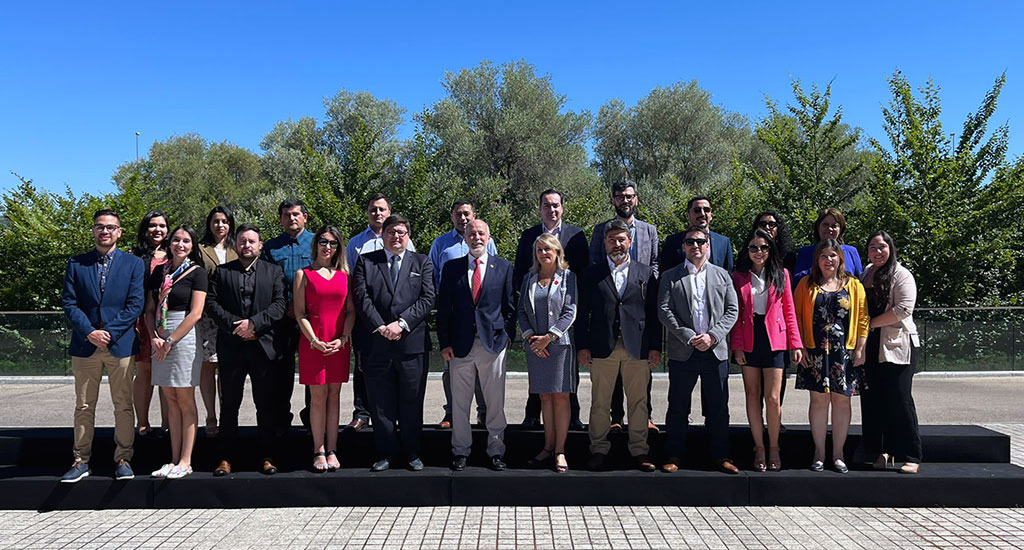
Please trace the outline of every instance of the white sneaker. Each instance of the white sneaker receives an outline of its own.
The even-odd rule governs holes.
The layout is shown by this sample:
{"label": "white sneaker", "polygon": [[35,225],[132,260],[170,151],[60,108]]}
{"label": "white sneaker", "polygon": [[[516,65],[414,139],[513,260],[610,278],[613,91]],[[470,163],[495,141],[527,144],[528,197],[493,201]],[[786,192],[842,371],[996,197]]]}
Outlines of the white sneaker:
{"label": "white sneaker", "polygon": [[171,470],[166,476],[167,479],[179,479],[192,474],[193,471],[191,467],[183,468],[179,466],[175,465]]}
{"label": "white sneaker", "polygon": [[168,463],[169,464],[164,464],[161,468],[151,473],[151,476],[155,478],[166,478],[175,466],[174,464]]}

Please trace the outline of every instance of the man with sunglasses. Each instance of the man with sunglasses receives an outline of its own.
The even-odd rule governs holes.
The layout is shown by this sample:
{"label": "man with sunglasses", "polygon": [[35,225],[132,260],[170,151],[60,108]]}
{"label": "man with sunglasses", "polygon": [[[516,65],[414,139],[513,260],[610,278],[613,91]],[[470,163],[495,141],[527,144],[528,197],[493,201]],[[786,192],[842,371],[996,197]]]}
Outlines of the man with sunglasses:
{"label": "man with sunglasses", "polygon": [[683,233],[684,263],[664,272],[659,285],[659,318],[667,333],[667,350],[669,357],[669,407],[666,419],[667,435],[666,448],[669,458],[662,469],[673,473],[681,467],[686,457],[686,442],[692,393],[699,376],[701,380],[702,411],[711,437],[711,455],[717,470],[734,475],[739,471],[729,458],[728,351],[727,336],[738,318],[738,300],[730,274],[724,269],[708,262],[709,231],[694,225]]}
{"label": "man with sunglasses", "polygon": [[[686,217],[690,226],[703,228],[709,234],[709,249],[708,260],[713,264],[732,272],[734,267],[733,250],[729,237],[710,231],[710,224],[713,218],[713,210],[709,197],[698,195],[690,199],[687,204]],[[685,259],[683,248],[684,233],[680,232],[667,237],[662,248],[662,256],[659,261],[663,272],[683,263]]]}

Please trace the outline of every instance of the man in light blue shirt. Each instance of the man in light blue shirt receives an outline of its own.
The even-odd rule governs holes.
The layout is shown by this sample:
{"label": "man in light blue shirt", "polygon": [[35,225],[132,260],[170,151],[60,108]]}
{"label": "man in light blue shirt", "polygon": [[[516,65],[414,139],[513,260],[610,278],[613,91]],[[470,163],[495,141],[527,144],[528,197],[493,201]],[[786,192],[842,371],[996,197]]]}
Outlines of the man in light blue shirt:
{"label": "man in light blue shirt", "polygon": [[[469,247],[465,241],[464,236],[466,228],[470,222],[476,219],[474,207],[468,200],[460,199],[453,202],[451,209],[451,218],[454,227],[451,231],[435,238],[428,255],[438,275],[435,279],[435,290],[440,291],[440,276],[447,261],[465,256],[469,253]],[[445,414],[438,428],[447,429],[451,428],[451,387],[448,361],[446,361],[442,378],[446,401],[444,407]],[[475,393],[477,405],[478,419],[478,424],[483,424],[482,419],[486,418],[486,406],[483,399],[483,393],[477,380]],[[492,238],[487,242],[487,255],[497,256],[497,251]]]}

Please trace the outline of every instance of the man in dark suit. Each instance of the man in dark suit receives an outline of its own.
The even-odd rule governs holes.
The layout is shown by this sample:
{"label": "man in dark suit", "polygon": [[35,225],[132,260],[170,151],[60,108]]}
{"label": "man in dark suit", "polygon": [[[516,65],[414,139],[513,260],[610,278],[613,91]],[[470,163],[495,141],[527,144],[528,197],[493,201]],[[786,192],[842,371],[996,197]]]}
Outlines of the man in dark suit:
{"label": "man in dark suit", "polygon": [[[589,250],[582,228],[563,222],[564,208],[563,196],[558,190],[548,189],[541,193],[539,206],[541,223],[524,231],[519,238],[515,257],[513,275],[513,290],[517,296],[526,274],[533,264],[535,240],[543,233],[555,235],[562,246],[570,270],[580,276],[589,263]],[[540,425],[541,403],[539,395],[530,393],[527,402],[523,427],[536,428]],[[570,397],[571,416],[570,421],[570,429],[583,431],[584,427],[580,419],[580,407],[576,392],[571,392]],[[580,380],[577,372],[576,381]]]}
{"label": "man in dark suit", "polygon": [[616,219],[605,224],[606,261],[588,266],[579,285],[579,312],[576,335],[579,362],[591,369],[592,399],[589,430],[591,457],[588,466],[595,470],[603,470],[610,447],[608,436],[610,425],[609,407],[616,378],[621,377],[628,403],[629,451],[641,471],[653,472],[656,466],[648,459],[647,428],[648,413],[647,390],[651,375],[650,369],[661,362],[661,330],[657,315],[657,279],[649,266],[631,261],[628,253],[631,244],[627,225]]}
{"label": "man in dark suit", "polygon": [[259,444],[263,455],[262,472],[268,475],[278,472],[273,457],[278,450],[281,406],[278,388],[285,367],[281,360],[284,355],[292,352],[286,327],[281,326],[286,313],[287,302],[283,272],[279,265],[259,260],[262,244],[258,228],[250,224],[243,224],[237,228],[235,245],[238,259],[220,266],[211,277],[205,311],[218,325],[217,349],[222,393],[221,408],[221,426],[218,443],[221,460],[214,472],[215,477],[231,474],[234,448],[238,429],[238,414],[242,400],[246,375],[251,379],[253,402],[256,407]]}
{"label": "man in dark suit", "polygon": [[512,264],[503,258],[488,253],[487,246],[490,241],[489,227],[481,219],[470,221],[465,230],[465,239],[470,251],[467,255],[447,262],[442,270],[437,311],[437,332],[442,355],[450,364],[453,420],[452,432],[453,471],[464,470],[471,449],[472,439],[469,412],[477,381],[488,406],[485,421],[488,433],[487,448],[490,469],[497,471],[505,470],[503,436],[506,423],[504,412],[506,347],[511,343],[514,333],[516,309],[513,302],[512,279]]}
{"label": "man in dark suit", "polygon": [[[615,210],[617,219],[626,224],[629,231],[631,246],[629,252],[631,260],[651,267],[654,276],[658,277],[660,271],[659,241],[657,230],[653,225],[635,218],[635,211],[640,201],[636,183],[629,180],[622,180],[612,186],[611,204]],[[623,404],[623,387],[621,375],[616,380],[612,395],[610,410],[613,431],[621,430],[625,410]],[[595,226],[591,239],[589,254],[591,264],[603,262],[606,254],[604,246],[604,228],[608,221]],[[649,386],[648,391],[648,415],[652,412]],[[656,432],[657,428],[649,418],[648,428]]]}
{"label": "man in dark suit", "polygon": [[[426,383],[425,355],[431,348],[426,319],[434,301],[433,267],[427,256],[407,250],[412,224],[403,216],[394,213],[383,223],[384,249],[362,255],[356,263],[353,278],[353,289],[356,312],[366,327],[373,328],[366,342],[364,372],[370,404],[375,443],[379,460],[373,464],[370,471],[385,471],[401,446],[408,468],[414,471],[423,470],[423,464],[418,456],[422,429],[424,392]],[[394,433],[396,421],[400,427],[400,447]]]}
{"label": "man in dark suit", "polygon": [[144,300],[143,281],[145,270],[142,260],[119,250],[115,245],[121,234],[120,218],[113,210],[98,210],[93,217],[92,232],[95,244],[94,250],[69,259],[62,295],[62,306],[72,331],[69,353],[75,381],[76,404],[74,418],[74,462],[71,468],[60,480],[65,483],[74,483],[90,475],[89,462],[91,456],[96,406],[103,369],[107,370],[115,420],[115,479],[132,479],[134,475],[129,463],[133,455],[134,425],[132,390],[134,364],[133,359],[139,348],[134,329],[135,322],[143,310]]}
{"label": "man in dark suit", "polygon": [[[710,252],[708,258],[711,264],[721,267],[732,273],[734,265],[733,251],[730,239],[723,235],[710,231],[710,224],[713,218],[712,206],[708,197],[699,195],[690,199],[687,206],[686,217],[690,226],[700,227],[708,232]],[[686,258],[683,249],[684,233],[680,232],[669,236],[664,242],[660,264],[662,271],[666,271],[684,262]]]}

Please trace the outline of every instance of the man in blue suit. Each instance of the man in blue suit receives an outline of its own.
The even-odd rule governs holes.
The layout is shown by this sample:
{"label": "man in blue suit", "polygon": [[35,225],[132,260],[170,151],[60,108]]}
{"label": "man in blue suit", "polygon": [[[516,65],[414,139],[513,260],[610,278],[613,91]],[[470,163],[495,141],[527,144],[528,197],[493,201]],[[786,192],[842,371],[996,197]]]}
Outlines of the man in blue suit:
{"label": "man in blue suit", "polygon": [[115,410],[115,478],[121,480],[135,477],[129,463],[133,454],[134,422],[132,391],[134,356],[140,351],[134,329],[135,322],[143,310],[144,302],[143,280],[145,271],[143,260],[118,249],[116,243],[122,232],[119,215],[111,210],[100,210],[94,213],[92,231],[96,249],[69,259],[62,296],[62,305],[72,333],[69,351],[75,381],[76,403],[74,418],[74,463],[61,482],[74,483],[89,475],[96,407],[103,369],[107,369],[110,391]]}
{"label": "man in blue suit", "polygon": [[450,363],[452,394],[452,431],[453,470],[459,471],[465,468],[472,441],[469,411],[477,379],[487,404],[485,423],[488,432],[487,447],[490,469],[497,471],[505,470],[503,434],[507,423],[504,413],[505,368],[506,349],[513,337],[516,310],[513,301],[513,264],[487,251],[491,233],[486,223],[479,219],[469,222],[465,231],[465,239],[470,251],[467,255],[447,262],[442,270],[437,309],[438,338],[442,356]]}
{"label": "man in blue suit", "polygon": [[[712,207],[708,196],[696,195],[688,201],[686,216],[689,226],[702,228],[708,232],[710,244],[709,260],[711,264],[725,269],[731,273],[734,266],[732,245],[729,238],[710,230],[710,224],[713,218]],[[683,263],[686,258],[683,251],[684,232],[680,232],[669,236],[662,247],[662,256],[659,263],[663,272]]]}

